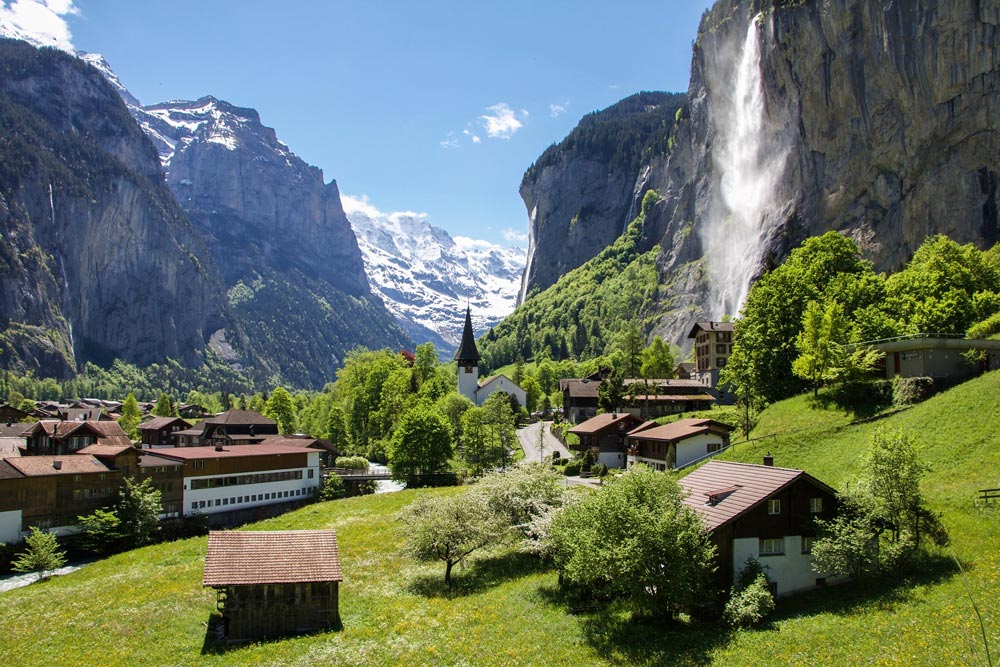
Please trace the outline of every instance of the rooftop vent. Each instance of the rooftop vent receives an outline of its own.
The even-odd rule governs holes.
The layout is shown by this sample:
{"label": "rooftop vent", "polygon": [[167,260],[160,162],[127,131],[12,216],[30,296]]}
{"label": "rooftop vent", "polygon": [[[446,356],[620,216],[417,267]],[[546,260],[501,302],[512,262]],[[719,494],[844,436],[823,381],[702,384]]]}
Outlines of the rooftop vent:
{"label": "rooftop vent", "polygon": [[53,468],[56,470],[61,470],[62,468],[62,463],[64,463],[60,460],[56,460],[54,461],[53,462]]}
{"label": "rooftop vent", "polygon": [[774,467],[774,458],[769,451],[763,458],[763,465],[765,466]]}

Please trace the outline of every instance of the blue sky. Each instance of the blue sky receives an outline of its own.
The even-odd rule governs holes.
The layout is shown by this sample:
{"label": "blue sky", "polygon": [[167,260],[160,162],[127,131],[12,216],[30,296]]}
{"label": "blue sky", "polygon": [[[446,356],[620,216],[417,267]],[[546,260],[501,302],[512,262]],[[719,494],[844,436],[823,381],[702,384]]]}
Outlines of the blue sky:
{"label": "blue sky", "polygon": [[517,191],[523,172],[548,145],[562,139],[583,115],[641,90],[687,91],[691,49],[701,14],[710,2],[677,0],[452,2],[434,0],[329,2],[292,0],[279,3],[245,0],[0,0],[0,12],[36,21],[62,21],[74,48],[103,54],[132,93],[145,104],[210,95],[259,110],[261,118],[299,157],[322,168],[327,180],[336,179],[343,195],[365,197],[381,211],[417,210],[450,233],[501,242],[527,233],[527,216]]}

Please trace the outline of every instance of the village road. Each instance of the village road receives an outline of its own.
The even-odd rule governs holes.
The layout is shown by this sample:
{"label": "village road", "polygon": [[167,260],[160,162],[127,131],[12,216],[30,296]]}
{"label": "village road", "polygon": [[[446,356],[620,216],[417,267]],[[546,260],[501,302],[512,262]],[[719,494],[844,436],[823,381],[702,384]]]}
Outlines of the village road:
{"label": "village road", "polygon": [[[566,447],[556,438],[552,435],[549,429],[549,423],[540,421],[523,428],[517,430],[517,435],[527,462],[538,462],[544,458],[551,458],[553,451],[559,451],[562,458],[570,458],[570,454]],[[539,452],[539,429],[543,429],[543,451]]]}

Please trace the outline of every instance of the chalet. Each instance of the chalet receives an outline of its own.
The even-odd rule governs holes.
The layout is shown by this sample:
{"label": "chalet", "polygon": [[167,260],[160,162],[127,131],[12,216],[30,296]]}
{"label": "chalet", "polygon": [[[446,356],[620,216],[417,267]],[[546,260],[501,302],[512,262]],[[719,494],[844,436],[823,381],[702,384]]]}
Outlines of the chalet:
{"label": "chalet", "polygon": [[559,389],[563,396],[563,409],[565,418],[573,424],[580,423],[597,415],[598,405],[598,391],[603,381],[603,375],[607,374],[608,370],[603,370],[582,378],[569,378],[561,379],[559,383]]}
{"label": "chalet", "polygon": [[7,403],[2,403],[0,406],[0,422],[7,423],[12,423],[23,422],[33,415],[29,413],[21,410]]}
{"label": "chalet", "polygon": [[626,391],[625,400],[625,409],[635,416],[650,419],[686,412],[710,409],[716,401],[715,397],[706,391],[705,387],[700,381],[691,379],[626,379],[624,382]]}
{"label": "chalet", "polygon": [[140,483],[147,479],[151,480],[152,486],[161,492],[161,503],[162,509],[160,518],[177,518],[183,516],[184,462],[161,457],[144,449],[141,454],[137,466],[137,478]]}
{"label": "chalet", "polygon": [[269,445],[276,445],[302,448],[319,451],[321,465],[331,467],[334,465],[336,459],[340,454],[331,441],[326,439],[314,438],[305,435],[298,434],[285,437],[273,437],[268,439],[263,442]]}
{"label": "chalet", "polygon": [[629,464],[644,463],[658,470],[664,470],[682,467],[729,446],[731,432],[736,429],[730,425],[709,419],[684,419],[658,426],[655,422],[647,422],[628,432]]}
{"label": "chalet", "polygon": [[678,481],[689,494],[683,502],[701,515],[717,549],[718,568],[715,574],[723,591],[728,589],[748,558],[755,558],[763,565],[775,595],[782,595],[832,582],[829,577],[813,572],[811,547],[816,535],[815,519],[832,519],[837,511],[837,499],[833,489],[800,470],[713,460]]}
{"label": "chalet", "polygon": [[696,364],[692,362],[680,362],[675,368],[674,375],[679,379],[691,379],[692,375],[697,368]]}
{"label": "chalet", "polygon": [[92,421],[111,421],[111,418],[102,407],[86,405],[82,407],[66,407],[60,406],[57,410],[56,415],[59,420],[71,422]]}
{"label": "chalet", "polygon": [[177,407],[177,412],[180,417],[187,419],[203,419],[211,416],[211,413],[204,407],[198,404],[192,404],[182,404]]}
{"label": "chalet", "polygon": [[18,541],[31,525],[60,534],[76,532],[77,517],[111,505],[115,500],[122,481],[122,471],[111,469],[94,456],[71,454],[62,456],[30,456],[4,459],[0,468],[0,535],[6,541]]}
{"label": "chalet", "polygon": [[113,421],[67,421],[43,420],[27,427],[21,434],[26,440],[24,453],[29,456],[40,455],[55,455],[72,454],[92,444],[100,444],[122,446],[131,446],[131,441],[118,423]]}
{"label": "chalet", "polygon": [[264,443],[254,445],[167,448],[155,450],[155,456],[182,465],[183,515],[195,513],[212,514],[312,499],[320,484],[320,452],[312,449]]}
{"label": "chalet", "polygon": [[[963,337],[953,337],[937,334],[917,334],[908,336],[859,343],[858,346],[868,346],[882,353],[883,361],[880,365],[881,375],[887,379],[917,377],[930,377],[937,380],[958,381],[967,379],[982,372],[1000,369],[1000,340],[967,339]],[[981,351],[984,356],[978,364],[970,364],[963,355],[971,351]]]}
{"label": "chalet", "polygon": [[217,608],[221,613],[226,637],[233,641],[251,641],[313,631],[336,629],[340,627],[338,588],[342,578],[336,532],[332,530],[301,530],[297,531],[214,531],[209,533],[202,586],[214,588],[217,592]]}
{"label": "chalet", "polygon": [[605,464],[610,468],[625,468],[627,461],[627,445],[626,436],[628,432],[639,424],[639,420],[629,413],[607,413],[596,416],[568,430],[580,438],[580,445],[574,448],[584,452],[588,449],[594,452],[596,462]]}
{"label": "chalet", "polygon": [[270,436],[279,435],[277,422],[255,412],[247,410],[229,410],[203,421],[194,428],[174,431],[179,447],[219,445],[225,446],[247,444],[258,444]]}
{"label": "chalet", "polygon": [[140,438],[140,445],[144,448],[167,447],[174,447],[178,446],[177,432],[190,429],[191,425],[186,421],[178,417],[154,417],[154,418],[138,426]]}

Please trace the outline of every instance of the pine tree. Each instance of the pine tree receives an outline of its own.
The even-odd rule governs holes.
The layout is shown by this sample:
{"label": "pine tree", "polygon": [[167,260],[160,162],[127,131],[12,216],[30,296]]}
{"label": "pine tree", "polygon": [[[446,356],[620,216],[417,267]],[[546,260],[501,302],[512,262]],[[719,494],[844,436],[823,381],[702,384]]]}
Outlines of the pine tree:
{"label": "pine tree", "polygon": [[64,565],[66,561],[65,552],[59,549],[58,543],[54,534],[43,531],[32,525],[30,535],[25,539],[27,549],[18,555],[12,564],[13,570],[20,573],[39,572],[39,580],[48,579],[47,573]]}

